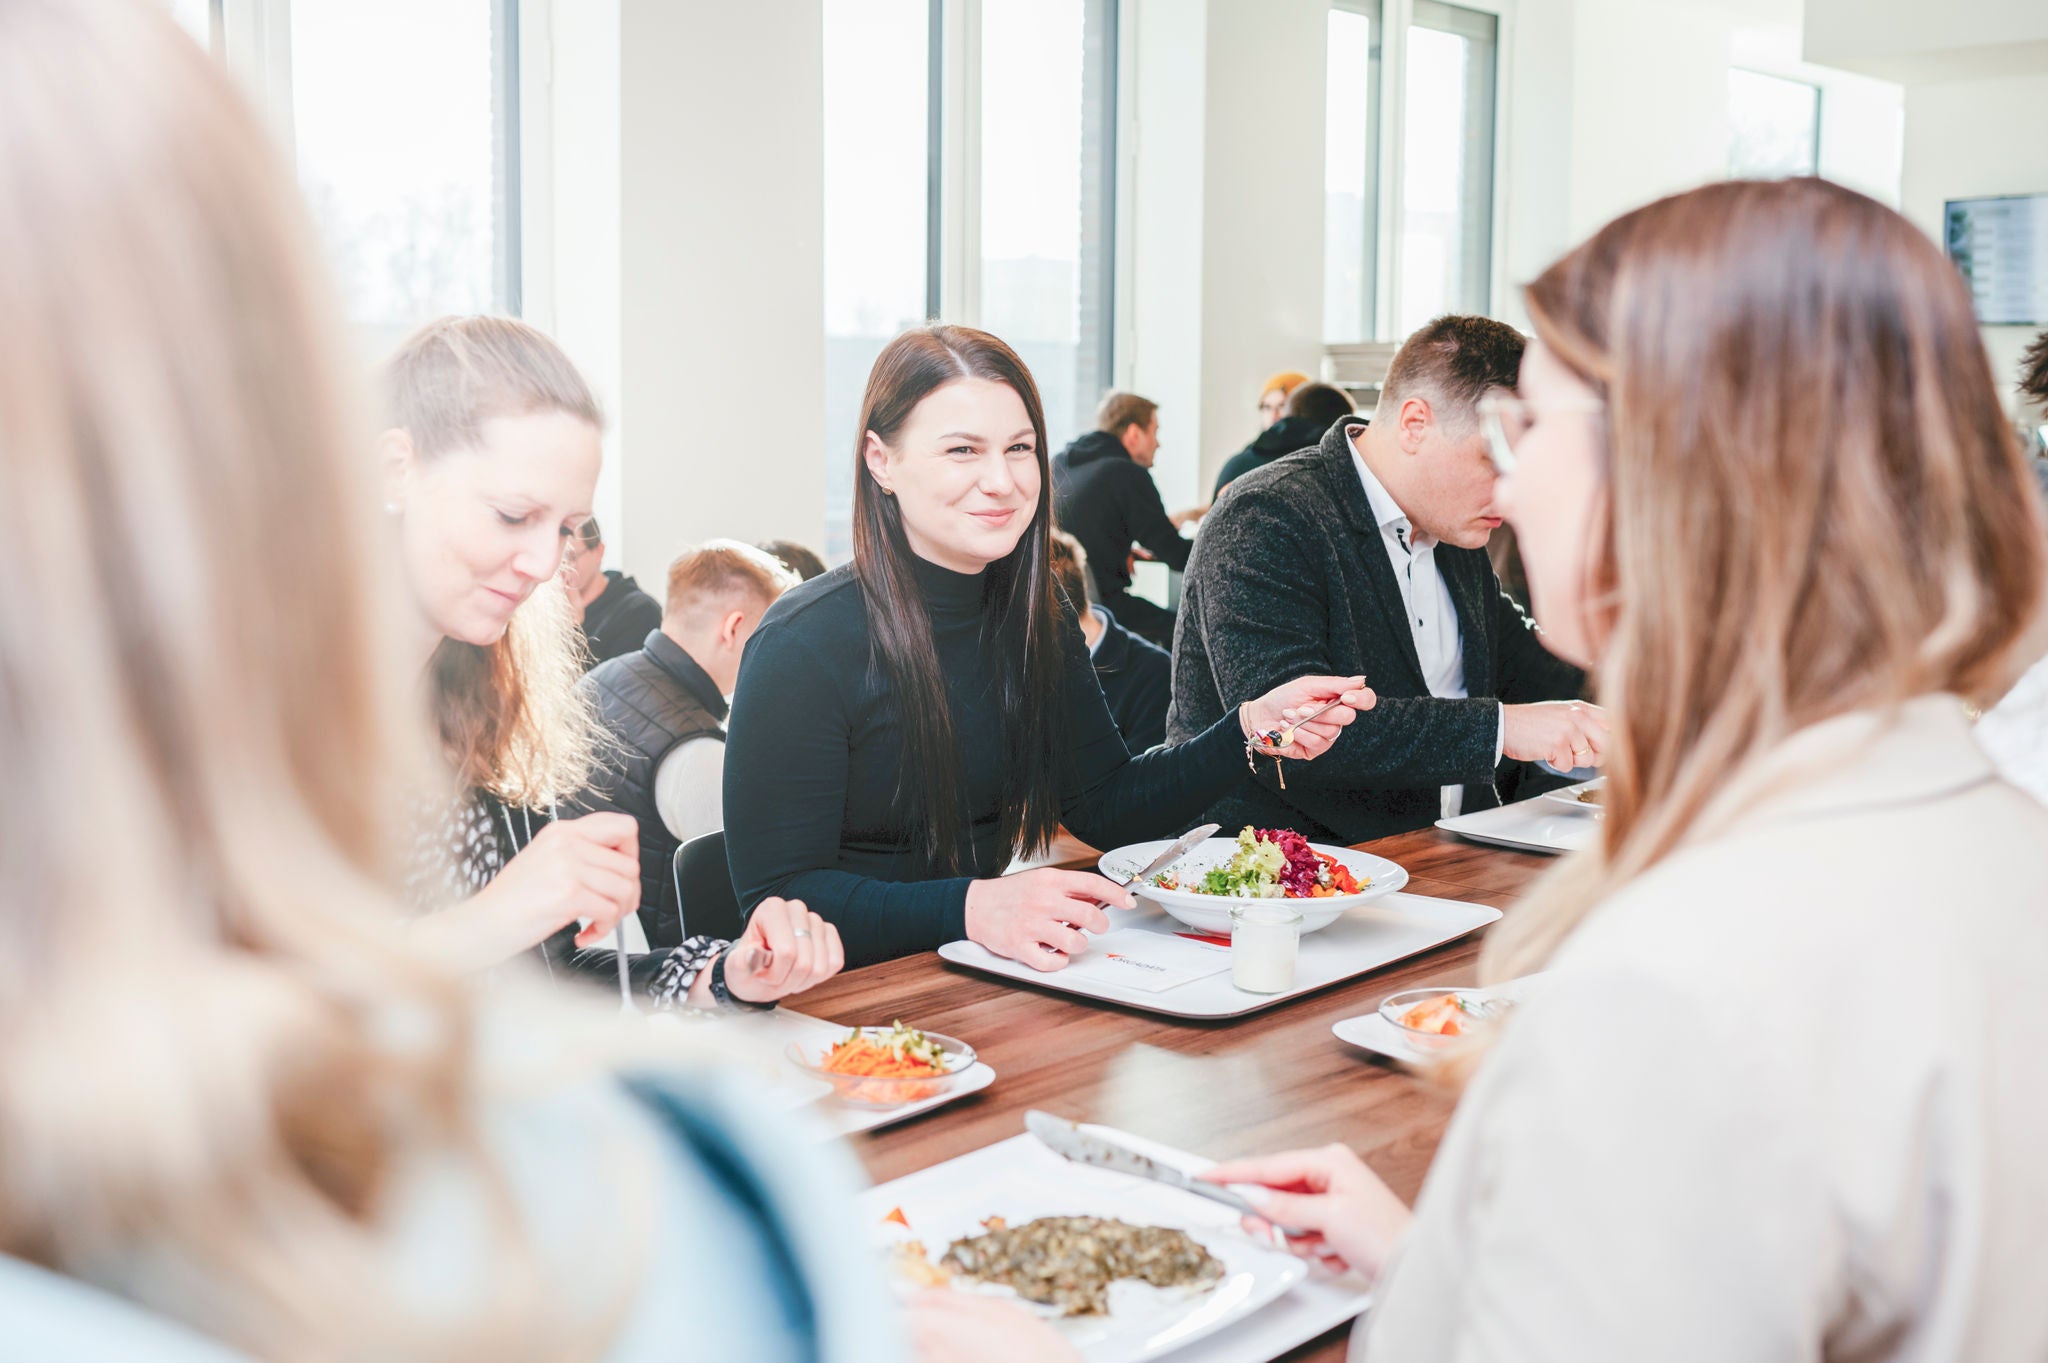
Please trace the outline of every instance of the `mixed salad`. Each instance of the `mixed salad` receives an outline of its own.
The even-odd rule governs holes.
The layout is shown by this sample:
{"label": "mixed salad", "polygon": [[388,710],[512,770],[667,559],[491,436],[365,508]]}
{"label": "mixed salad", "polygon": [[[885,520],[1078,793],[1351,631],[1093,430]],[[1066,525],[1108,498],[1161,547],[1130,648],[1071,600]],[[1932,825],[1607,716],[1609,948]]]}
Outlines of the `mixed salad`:
{"label": "mixed salad", "polygon": [[1301,835],[1290,830],[1255,829],[1247,825],[1238,835],[1237,849],[1226,863],[1184,880],[1172,868],[1153,877],[1151,882],[1160,889],[1241,898],[1321,898],[1360,893],[1371,881],[1360,882],[1347,867],[1334,858],[1313,848]]}

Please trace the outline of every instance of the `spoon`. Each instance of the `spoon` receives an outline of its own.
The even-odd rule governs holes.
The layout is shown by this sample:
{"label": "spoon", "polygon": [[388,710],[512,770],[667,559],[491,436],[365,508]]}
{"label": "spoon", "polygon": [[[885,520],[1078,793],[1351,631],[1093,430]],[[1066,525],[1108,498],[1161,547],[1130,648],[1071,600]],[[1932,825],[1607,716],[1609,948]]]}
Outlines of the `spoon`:
{"label": "spoon", "polygon": [[1340,698],[1328,702],[1312,711],[1277,729],[1262,731],[1258,736],[1267,747],[1286,748],[1293,745],[1297,728],[1308,723],[1343,702]]}

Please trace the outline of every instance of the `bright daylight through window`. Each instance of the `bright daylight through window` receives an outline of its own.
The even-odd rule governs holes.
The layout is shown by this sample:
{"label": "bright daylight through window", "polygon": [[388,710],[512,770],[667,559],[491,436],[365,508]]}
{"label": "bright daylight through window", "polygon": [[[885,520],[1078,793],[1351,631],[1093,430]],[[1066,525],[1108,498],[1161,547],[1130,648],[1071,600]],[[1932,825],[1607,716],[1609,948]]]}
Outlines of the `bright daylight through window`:
{"label": "bright daylight through window", "polygon": [[516,100],[503,98],[502,64],[512,59],[513,0],[292,0],[290,11],[292,126],[299,174],[352,322],[399,332],[442,314],[517,310],[516,138]]}

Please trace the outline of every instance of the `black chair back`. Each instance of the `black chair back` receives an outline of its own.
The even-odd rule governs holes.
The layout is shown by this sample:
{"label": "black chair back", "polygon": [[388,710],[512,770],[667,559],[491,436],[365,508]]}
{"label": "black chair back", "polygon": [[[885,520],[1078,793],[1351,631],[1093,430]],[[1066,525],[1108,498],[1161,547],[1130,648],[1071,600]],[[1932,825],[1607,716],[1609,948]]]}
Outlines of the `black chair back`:
{"label": "black chair back", "polygon": [[707,936],[734,941],[745,931],[746,919],[733,886],[727,861],[723,830],[704,834],[681,844],[675,853],[672,870],[676,889],[682,937]]}

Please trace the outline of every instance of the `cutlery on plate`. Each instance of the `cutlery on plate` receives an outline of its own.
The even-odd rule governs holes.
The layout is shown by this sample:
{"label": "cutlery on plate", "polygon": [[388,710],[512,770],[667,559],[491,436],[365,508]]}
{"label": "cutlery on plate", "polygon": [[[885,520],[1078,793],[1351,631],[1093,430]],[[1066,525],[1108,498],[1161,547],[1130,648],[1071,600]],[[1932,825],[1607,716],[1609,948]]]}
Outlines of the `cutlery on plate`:
{"label": "cutlery on plate", "polygon": [[[1070,1161],[1142,1178],[1198,1195],[1249,1216],[1265,1220],[1271,1220],[1245,1197],[1220,1185],[1209,1183],[1136,1151],[1084,1131],[1074,1123],[1039,1110],[1028,1110],[1025,1116],[1026,1129],[1049,1149]],[[1295,1239],[1309,1233],[1303,1229],[1274,1225],[1282,1235]]]}
{"label": "cutlery on plate", "polygon": [[1208,823],[1193,829],[1176,841],[1146,866],[1118,883],[1127,887],[1162,872],[1183,858],[1198,845],[1217,833],[1221,826],[1217,823]]}

